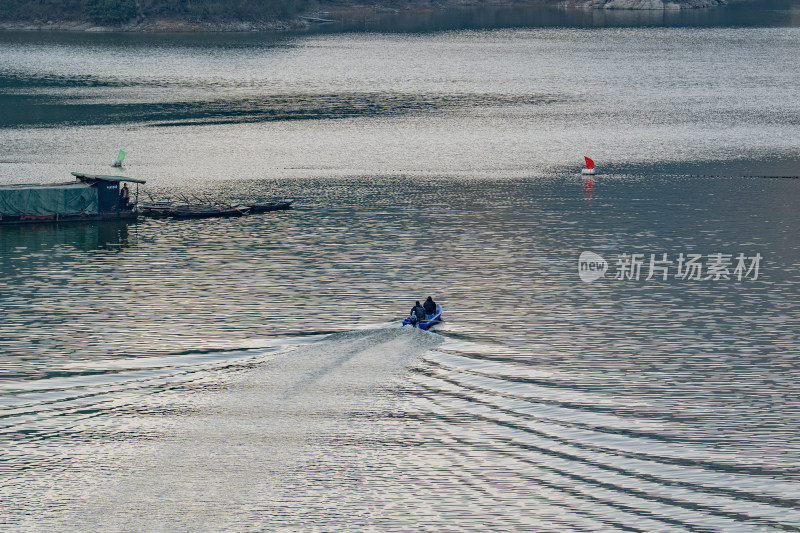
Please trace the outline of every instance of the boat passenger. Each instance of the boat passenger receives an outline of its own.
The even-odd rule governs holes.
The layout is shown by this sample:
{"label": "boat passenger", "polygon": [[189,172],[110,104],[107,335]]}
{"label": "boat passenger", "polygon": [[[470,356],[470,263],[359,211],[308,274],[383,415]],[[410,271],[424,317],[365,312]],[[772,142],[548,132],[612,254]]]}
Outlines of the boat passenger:
{"label": "boat passenger", "polygon": [[423,305],[425,311],[427,315],[434,315],[436,311],[436,305],[434,301],[432,299],[429,295]]}
{"label": "boat passenger", "polygon": [[415,304],[411,311],[411,316],[416,315],[418,320],[425,320],[426,316],[425,310],[418,300]]}
{"label": "boat passenger", "polygon": [[129,206],[129,200],[130,196],[128,187],[126,182],[126,184],[124,184],[122,189],[120,189],[119,197],[120,209],[127,209]]}

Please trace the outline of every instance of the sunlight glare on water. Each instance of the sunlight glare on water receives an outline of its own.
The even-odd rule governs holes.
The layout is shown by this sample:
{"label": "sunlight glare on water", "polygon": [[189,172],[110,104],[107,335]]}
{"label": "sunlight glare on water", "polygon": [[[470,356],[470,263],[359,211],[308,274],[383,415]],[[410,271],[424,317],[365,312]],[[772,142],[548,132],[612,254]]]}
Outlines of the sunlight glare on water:
{"label": "sunlight glare on water", "polygon": [[[71,171],[106,173],[118,149],[127,150],[125,175],[146,180],[139,197],[218,198],[245,204],[292,196],[295,209],[239,218],[0,226],[0,469],[0,526],[13,530],[728,531],[800,529],[798,345],[800,240],[795,235],[800,188],[797,176],[798,27],[536,28],[381,34],[154,36],[0,35],[0,183],[67,181]],[[651,257],[719,254],[761,256],[759,275],[714,279],[646,278]],[[398,327],[411,305],[429,294],[444,306],[445,322],[433,333]],[[578,258],[585,250],[598,254],[610,264],[606,277],[587,283],[579,277]],[[621,254],[643,254],[642,276],[616,279]],[[586,187],[580,171],[585,154],[599,163],[594,187]]]}

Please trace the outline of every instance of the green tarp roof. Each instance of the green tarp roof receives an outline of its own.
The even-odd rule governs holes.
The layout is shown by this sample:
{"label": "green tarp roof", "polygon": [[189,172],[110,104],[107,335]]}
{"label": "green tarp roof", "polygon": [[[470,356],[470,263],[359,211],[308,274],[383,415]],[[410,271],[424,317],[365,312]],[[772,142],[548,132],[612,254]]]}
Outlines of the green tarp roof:
{"label": "green tarp roof", "polygon": [[116,182],[129,182],[143,184],[147,181],[119,176],[99,175],[95,175],[78,172],[72,172],[71,174],[77,178],[81,179],[96,180],[102,180]]}
{"label": "green tarp roof", "polygon": [[98,195],[97,188],[87,183],[72,183],[68,184],[57,184],[46,186],[12,186],[0,187],[0,217],[6,216],[93,215],[98,214]]}
{"label": "green tarp roof", "polygon": [[15,189],[47,188],[83,187],[91,186],[85,183],[72,181],[72,182],[55,183],[37,184],[8,184],[0,185],[0,190]]}

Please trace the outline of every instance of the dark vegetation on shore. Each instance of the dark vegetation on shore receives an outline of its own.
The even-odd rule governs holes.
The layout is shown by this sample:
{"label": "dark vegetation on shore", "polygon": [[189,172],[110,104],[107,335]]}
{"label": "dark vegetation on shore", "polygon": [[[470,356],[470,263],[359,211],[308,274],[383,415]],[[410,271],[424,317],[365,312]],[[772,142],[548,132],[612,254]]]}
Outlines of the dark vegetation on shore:
{"label": "dark vegetation on shore", "polygon": [[119,29],[126,31],[191,31],[204,30],[227,31],[269,30],[305,27],[310,23],[325,22],[329,14],[380,12],[427,11],[451,7],[502,5],[542,5],[613,9],[657,9],[702,8],[726,4],[730,0],[386,0],[366,2],[362,0],[0,0],[0,29],[56,29],[87,30],[95,26],[103,26],[106,30]]}
{"label": "dark vegetation on shore", "polygon": [[99,24],[124,24],[139,20],[156,19],[176,19],[200,22],[207,21],[267,20],[294,16],[304,11],[308,6],[310,0],[0,0],[0,21],[39,21],[60,20],[87,21]]}

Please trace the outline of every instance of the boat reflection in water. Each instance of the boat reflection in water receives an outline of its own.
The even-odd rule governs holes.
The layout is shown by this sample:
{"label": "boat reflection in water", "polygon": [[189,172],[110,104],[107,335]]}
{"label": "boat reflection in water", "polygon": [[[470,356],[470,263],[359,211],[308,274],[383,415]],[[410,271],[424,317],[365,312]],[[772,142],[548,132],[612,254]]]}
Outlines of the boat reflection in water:
{"label": "boat reflection in water", "polygon": [[136,244],[136,233],[130,229],[136,226],[136,220],[114,220],[59,223],[54,222],[33,224],[0,225],[0,256],[11,257],[18,255],[20,250],[25,249],[33,254],[39,252],[46,254],[57,248],[65,247],[83,251],[126,248]]}

